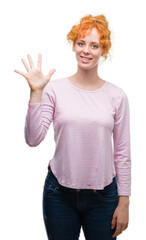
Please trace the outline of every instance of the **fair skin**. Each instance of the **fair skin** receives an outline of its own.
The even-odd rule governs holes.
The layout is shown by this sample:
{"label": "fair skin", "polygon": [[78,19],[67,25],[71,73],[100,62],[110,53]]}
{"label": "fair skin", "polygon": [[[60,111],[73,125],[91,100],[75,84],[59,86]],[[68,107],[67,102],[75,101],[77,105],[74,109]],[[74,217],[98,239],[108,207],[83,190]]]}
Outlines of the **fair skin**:
{"label": "fair skin", "polygon": [[[75,44],[72,48],[72,49],[75,53],[78,64],[78,68],[76,74],[70,77],[69,78],[72,83],[78,87],[82,89],[89,90],[95,90],[99,88],[104,85],[105,81],[106,80],[101,79],[98,74],[98,63],[100,58],[102,54],[104,55],[102,46],[99,41],[99,36],[97,31],[96,28],[93,28],[91,33],[85,36],[85,38],[81,38],[77,39]],[[88,59],[86,59],[86,63],[81,56],[87,57],[93,59],[88,62],[87,63]],[[96,42],[94,43],[91,42]]]}
{"label": "fair skin", "polygon": [[[77,39],[75,44],[72,48],[72,49],[75,53],[78,65],[77,66],[77,71],[74,75],[69,77],[70,81],[77,87],[82,89],[91,91],[99,88],[104,85],[105,81],[99,77],[98,72],[98,66],[99,60],[101,56],[104,56],[104,52],[102,46],[99,41],[99,34],[96,28],[93,28],[90,34],[87,35],[83,38],[81,38]],[[119,203],[117,207],[114,212],[111,224],[112,225],[110,226],[114,228],[116,224],[116,230],[114,233],[112,237],[115,237],[122,233],[122,231],[126,229],[128,227],[129,215],[129,196],[119,196]],[[81,56],[92,58],[91,60],[81,58]]]}
{"label": "fair skin", "polygon": [[42,99],[42,95],[44,87],[46,86],[49,81],[50,81],[51,77],[56,70],[57,69],[53,69],[46,75],[43,74],[41,69],[42,63],[42,55],[40,54],[39,53],[38,58],[37,67],[35,67],[32,59],[30,55],[31,54],[27,54],[28,62],[29,60],[29,66],[23,57],[21,60],[23,64],[27,72],[28,73],[22,73],[24,72],[15,69],[14,71],[22,76],[26,79],[28,84],[30,88],[30,104],[39,103],[40,103]]}
{"label": "fair skin", "polygon": [[[99,37],[98,33],[96,29],[92,29],[91,34],[86,36],[83,40],[84,40],[83,44],[78,44],[78,40],[73,49],[74,53],[75,52],[78,64],[78,69],[76,74],[70,77],[70,81],[78,87],[87,90],[91,90],[89,91],[95,90],[99,88],[104,84],[104,80],[99,77],[97,72],[98,68],[98,64],[99,60],[103,53],[102,47],[99,43]],[[45,86],[50,81],[51,77],[56,70],[53,69],[46,75],[43,74],[41,69],[42,63],[42,56],[40,53],[38,56],[38,60],[37,67],[35,67],[31,57],[28,53],[27,58],[28,56],[29,66],[23,57],[21,60],[27,72],[25,73],[18,70],[13,70],[22,76],[26,79],[28,84],[30,88],[30,103],[40,103],[42,98],[42,93]],[[113,237],[118,236],[124,230],[128,227],[129,215],[129,196],[119,196],[119,203],[117,207],[114,212],[111,224],[114,228],[116,223],[116,230]],[[83,60],[80,56],[92,57],[92,60],[88,62]],[[97,42],[97,44],[91,44],[91,42]],[[95,46],[98,45],[98,47]]]}

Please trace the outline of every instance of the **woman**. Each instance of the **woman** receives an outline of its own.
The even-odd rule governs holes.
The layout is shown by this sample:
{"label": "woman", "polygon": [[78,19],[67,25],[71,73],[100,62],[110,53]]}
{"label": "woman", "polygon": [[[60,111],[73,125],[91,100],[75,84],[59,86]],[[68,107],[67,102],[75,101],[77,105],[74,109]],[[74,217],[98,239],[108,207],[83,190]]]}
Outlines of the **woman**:
{"label": "woman", "polygon": [[[52,69],[47,76],[44,76],[41,70],[42,58],[39,53],[37,68],[35,68],[31,56],[27,54],[30,66],[29,67],[24,59],[21,59],[28,73],[23,73],[17,70],[14,71],[25,77],[31,89],[30,97],[25,125],[25,136],[26,142],[29,146],[34,147],[40,144],[45,137],[52,121],[54,128],[54,138],[56,143],[56,147],[54,155],[48,165],[48,170],[44,185],[43,198],[43,215],[48,239],[63,240],[77,240],[80,234],[81,225],[85,236],[86,240],[109,240],[114,239],[128,227],[129,215],[129,197],[131,194],[131,171],[129,111],[128,99],[126,93],[119,87],[99,77],[98,72],[98,65],[101,57],[107,58],[111,44],[110,38],[111,32],[108,28],[108,22],[104,15],[93,16],[89,15],[82,18],[78,25],[74,25],[66,38],[73,43],[72,49],[75,53],[78,65],[76,73],[72,76],[50,81],[51,76],[56,70]],[[112,135],[113,133],[114,153],[112,150]]]}

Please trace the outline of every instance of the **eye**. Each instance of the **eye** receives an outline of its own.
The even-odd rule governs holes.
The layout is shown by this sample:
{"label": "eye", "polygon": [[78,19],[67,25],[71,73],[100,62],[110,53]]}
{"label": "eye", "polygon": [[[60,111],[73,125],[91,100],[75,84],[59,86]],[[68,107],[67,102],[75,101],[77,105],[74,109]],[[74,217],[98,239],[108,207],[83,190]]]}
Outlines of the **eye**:
{"label": "eye", "polygon": [[96,45],[92,45],[95,46],[97,48],[99,47]]}
{"label": "eye", "polygon": [[78,42],[79,47],[81,43],[82,45],[83,43],[82,42]]}
{"label": "eye", "polygon": [[[80,46],[81,46],[85,43],[79,42],[78,42],[79,47]],[[96,45],[91,45],[95,47],[93,48],[98,48],[98,46]],[[80,44],[81,44],[82,45],[80,45]]]}

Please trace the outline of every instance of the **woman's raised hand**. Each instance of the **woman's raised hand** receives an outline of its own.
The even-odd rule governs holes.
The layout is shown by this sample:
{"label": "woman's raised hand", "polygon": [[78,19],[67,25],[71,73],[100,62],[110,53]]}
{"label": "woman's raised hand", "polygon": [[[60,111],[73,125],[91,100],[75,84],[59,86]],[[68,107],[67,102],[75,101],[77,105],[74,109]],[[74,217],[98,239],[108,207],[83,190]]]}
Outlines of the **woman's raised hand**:
{"label": "woman's raised hand", "polygon": [[37,90],[42,91],[46,85],[50,80],[51,77],[56,70],[54,69],[52,69],[45,77],[43,74],[41,69],[42,61],[42,55],[40,54],[38,55],[38,59],[37,68],[34,67],[34,64],[30,55],[28,54],[27,56],[29,61],[30,67],[23,58],[21,60],[23,63],[27,71],[27,73],[24,73],[20,71],[16,70],[13,71],[21,75],[26,78],[27,81],[30,87],[32,92],[39,91]]}

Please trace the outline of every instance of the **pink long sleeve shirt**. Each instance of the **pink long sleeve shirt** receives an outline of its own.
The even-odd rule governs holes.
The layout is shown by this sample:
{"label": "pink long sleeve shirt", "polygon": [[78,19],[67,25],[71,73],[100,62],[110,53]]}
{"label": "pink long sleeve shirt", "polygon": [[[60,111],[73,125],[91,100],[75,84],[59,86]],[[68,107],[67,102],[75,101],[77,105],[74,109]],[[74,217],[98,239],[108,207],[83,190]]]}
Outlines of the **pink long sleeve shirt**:
{"label": "pink long sleeve shirt", "polygon": [[131,164],[130,141],[130,120],[129,105],[127,96],[123,89],[108,81],[106,81],[102,87],[94,91],[83,90],[73,85],[67,76],[65,77],[48,82],[43,91],[41,103],[32,103],[28,102],[28,108],[25,123],[25,139],[27,144],[32,147],[39,145],[45,137],[52,121],[53,122],[54,134],[54,138],[56,145],[54,156],[49,162],[48,167],[50,166],[59,183],[64,186],[71,188],[82,189],[101,189],[110,184],[116,175],[117,181],[118,196],[131,196]]}

